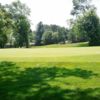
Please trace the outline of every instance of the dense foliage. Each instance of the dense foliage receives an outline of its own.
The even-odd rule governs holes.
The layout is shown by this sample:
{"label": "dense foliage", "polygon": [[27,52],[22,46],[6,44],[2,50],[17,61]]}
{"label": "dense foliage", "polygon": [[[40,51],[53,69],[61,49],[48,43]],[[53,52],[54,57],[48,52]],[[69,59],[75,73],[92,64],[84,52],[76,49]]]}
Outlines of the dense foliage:
{"label": "dense foliage", "polygon": [[42,36],[44,32],[44,28],[42,22],[39,22],[37,26],[37,28],[35,36],[35,45],[39,46],[40,44],[41,46],[41,42]]}
{"label": "dense foliage", "polygon": [[70,33],[69,31],[68,37],[69,41],[74,42],[83,42],[88,41],[90,46],[100,45],[100,20],[96,13],[96,9],[92,4],[91,6],[91,2],[90,4],[91,0],[73,0],[73,9],[71,13],[73,15],[73,19],[70,19],[71,26],[70,27]]}
{"label": "dense foliage", "polygon": [[10,46],[17,47],[21,47],[26,46],[24,47],[29,47],[29,43],[28,36],[30,32],[30,21],[28,19],[29,12],[29,8],[24,4],[19,1],[16,1],[11,4],[2,6],[1,4],[0,7],[0,47],[3,48],[8,45]]}
{"label": "dense foliage", "polygon": [[0,48],[4,48],[6,43],[7,43],[8,38],[11,31],[12,22],[11,18],[10,13],[7,12],[4,8],[4,6],[0,5]]}
{"label": "dense foliage", "polygon": [[81,34],[81,37],[85,40],[86,38],[89,42],[89,45],[93,46],[94,45],[100,45],[100,37],[99,24],[100,26],[99,22],[100,24],[98,16],[96,15],[95,10],[91,10],[87,12],[83,15],[85,16],[81,16],[78,20],[76,24],[77,26],[76,25],[77,29],[77,34],[78,32],[80,36]]}
{"label": "dense foliage", "polygon": [[91,3],[92,0],[72,0],[73,6],[73,10],[72,8],[71,15],[73,16],[70,20],[70,25],[69,29],[56,25],[48,25],[44,24],[41,22],[38,23],[37,26],[36,30],[32,31],[31,27],[31,23],[29,19],[30,13],[30,9],[23,3],[22,3],[18,0],[11,3],[12,4],[2,5],[0,3],[0,48],[9,47],[24,47],[28,48],[31,45],[36,45],[36,46],[52,44],[64,44],[67,42],[89,42],[90,47],[91,46],[96,45],[100,45],[100,20],[96,13],[96,9]]}
{"label": "dense foliage", "polygon": [[39,22],[37,26],[37,29],[35,33],[35,39],[34,37],[35,41],[35,45],[43,45],[52,44],[65,43],[65,42],[67,39],[68,29],[67,29],[63,27],[61,27],[57,25],[46,25],[41,22]]}

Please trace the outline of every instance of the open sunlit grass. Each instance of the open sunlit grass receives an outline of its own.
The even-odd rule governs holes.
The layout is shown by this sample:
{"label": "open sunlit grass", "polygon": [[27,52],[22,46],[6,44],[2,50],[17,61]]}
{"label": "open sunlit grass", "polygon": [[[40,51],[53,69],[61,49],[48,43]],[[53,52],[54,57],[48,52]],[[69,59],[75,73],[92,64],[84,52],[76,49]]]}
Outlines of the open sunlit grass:
{"label": "open sunlit grass", "polygon": [[100,47],[82,47],[78,48],[78,47],[76,48],[43,48],[27,49],[0,49],[0,58],[1,62],[3,60],[9,61],[20,62],[100,62]]}
{"label": "open sunlit grass", "polygon": [[[0,49],[0,96],[0,100],[51,100],[100,100],[100,47],[73,47],[71,48],[45,48],[17,49]],[[8,62],[3,62],[3,61],[7,61]]]}

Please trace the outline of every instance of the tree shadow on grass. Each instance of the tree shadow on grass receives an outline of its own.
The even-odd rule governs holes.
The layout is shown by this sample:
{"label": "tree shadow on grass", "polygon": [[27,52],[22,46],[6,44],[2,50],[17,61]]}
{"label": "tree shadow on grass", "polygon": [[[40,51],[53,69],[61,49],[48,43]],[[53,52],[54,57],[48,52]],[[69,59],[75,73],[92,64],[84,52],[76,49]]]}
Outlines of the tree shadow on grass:
{"label": "tree shadow on grass", "polygon": [[0,65],[0,100],[36,100],[100,100],[100,94],[99,96],[100,89],[88,89],[84,90],[78,89],[74,90],[68,89],[63,89],[58,86],[52,86],[48,83],[55,81],[56,78],[65,78],[71,76],[78,77],[83,79],[87,79],[92,78],[92,77],[98,75],[90,71],[89,71],[77,68],[78,69],[69,69],[58,67],[52,67],[54,66],[48,67],[41,67],[27,68],[24,70],[23,70],[14,63],[10,62],[1,62]]}

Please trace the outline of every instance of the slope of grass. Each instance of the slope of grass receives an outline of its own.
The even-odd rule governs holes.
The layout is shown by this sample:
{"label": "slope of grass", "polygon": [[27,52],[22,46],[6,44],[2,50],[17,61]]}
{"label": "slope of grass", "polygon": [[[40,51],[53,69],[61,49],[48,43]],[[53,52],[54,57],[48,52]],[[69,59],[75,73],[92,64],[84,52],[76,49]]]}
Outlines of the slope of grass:
{"label": "slope of grass", "polygon": [[83,47],[81,48],[78,47],[74,48],[44,48],[24,49],[0,49],[0,96],[0,100],[100,100],[100,47]]}

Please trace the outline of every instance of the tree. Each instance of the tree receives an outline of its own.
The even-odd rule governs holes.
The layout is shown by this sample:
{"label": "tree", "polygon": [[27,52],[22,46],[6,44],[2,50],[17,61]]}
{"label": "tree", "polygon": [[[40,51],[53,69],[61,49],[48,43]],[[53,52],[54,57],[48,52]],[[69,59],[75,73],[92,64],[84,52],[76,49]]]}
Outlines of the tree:
{"label": "tree", "polygon": [[67,29],[63,27],[59,27],[58,29],[59,37],[59,42],[64,43],[65,43],[66,39],[67,41],[67,36],[68,30]]}
{"label": "tree", "polygon": [[72,30],[74,29],[70,29],[69,33],[68,34],[68,41],[73,43],[77,42],[77,38],[76,33]]}
{"label": "tree", "polygon": [[[92,27],[94,24],[94,19],[92,18],[91,20],[91,16],[88,14],[92,11],[95,12],[95,8],[96,9],[92,4],[91,6],[91,1],[93,0],[73,0],[73,9],[71,13],[74,17],[75,16],[76,17],[72,19],[72,22],[70,27],[70,31],[68,35],[68,38],[73,42],[80,42],[89,41],[90,43],[90,36],[87,34],[89,33],[91,34],[90,32],[91,32],[95,31],[97,28],[96,26],[93,30],[91,29],[89,30],[91,31],[89,32],[88,32],[89,28],[88,25],[89,27],[90,23],[93,23],[93,25],[90,26]],[[95,16],[96,19],[96,13],[94,13]],[[98,33],[97,31],[95,34],[95,36],[97,32]],[[88,17],[86,16],[89,15]],[[97,22],[96,24],[98,24]],[[87,23],[89,24],[86,24]]]}
{"label": "tree", "polygon": [[48,31],[49,32],[44,32],[44,34],[42,36],[42,40],[43,44],[47,45],[48,44],[52,44],[53,43],[52,38],[52,32]]}
{"label": "tree", "polygon": [[12,25],[12,20],[10,14],[11,13],[9,13],[5,10],[4,5],[3,7],[0,3],[0,48],[4,48],[8,40],[8,35],[9,35],[11,31],[11,25],[12,27],[11,23]]}
{"label": "tree", "polygon": [[83,29],[87,34],[89,38],[89,45],[93,46],[94,45],[100,45],[100,34],[99,29],[100,21],[95,11],[96,10],[90,10],[89,13],[88,11],[84,17],[84,21],[85,20],[82,24],[83,25]]}
{"label": "tree", "polygon": [[20,16],[19,20],[17,24],[17,28],[18,30],[16,36],[16,46],[23,47],[24,45],[27,49],[29,46],[29,38],[30,28],[30,24],[26,17],[24,16]]}
{"label": "tree", "polygon": [[13,21],[14,21],[13,32],[13,38],[15,38],[14,45],[18,47],[20,47],[24,46],[29,47],[28,37],[30,30],[29,32],[30,28],[30,20],[29,22],[28,17],[30,14],[30,10],[26,5],[22,3],[18,0],[19,1],[16,1],[9,5],[6,5],[6,9],[11,13]]}
{"label": "tree", "polygon": [[29,37],[29,41],[30,43],[34,43],[35,41],[35,31],[30,30]]}
{"label": "tree", "polygon": [[41,46],[42,36],[44,32],[44,27],[42,23],[43,22],[39,22],[37,26],[37,28],[35,36],[35,45],[39,46],[40,44]]}
{"label": "tree", "polygon": [[19,19],[19,16],[22,15],[28,17],[30,14],[30,10],[28,6],[26,4],[22,3],[18,0],[16,1],[15,1],[8,5],[7,3],[6,8],[12,15],[12,18],[16,20],[17,19]]}
{"label": "tree", "polygon": [[44,32],[52,31],[53,35],[52,33],[52,37],[54,42],[52,43],[65,43],[65,42],[67,39],[68,29],[67,29],[64,27],[63,27],[56,25],[44,25]]}
{"label": "tree", "polygon": [[85,16],[81,16],[80,19],[77,20],[78,25],[77,26],[77,30],[78,32],[76,33],[84,34],[88,37],[89,45],[93,46],[94,45],[100,45],[100,35],[99,28],[100,22],[95,10],[92,9],[90,10],[83,15]]}
{"label": "tree", "polygon": [[54,32],[58,32],[59,26],[57,25],[50,25],[52,31]]}
{"label": "tree", "polygon": [[73,42],[84,42],[88,41],[88,37],[86,33],[82,32],[81,26],[82,28],[82,23],[84,22],[82,18],[84,16],[80,15],[82,16],[78,16],[77,18],[78,19],[74,21],[74,25],[72,27],[68,36],[70,41]]}
{"label": "tree", "polygon": [[43,25],[44,27],[44,32],[51,31],[53,32],[52,28],[51,30],[51,25],[47,25],[45,24]]}
{"label": "tree", "polygon": [[58,32],[54,32],[52,35],[52,40],[54,44],[58,44],[59,42],[59,33]]}

